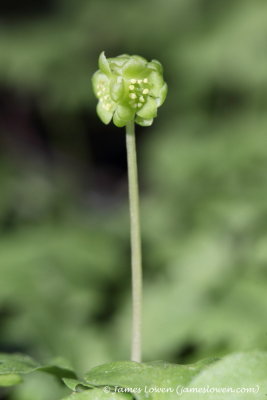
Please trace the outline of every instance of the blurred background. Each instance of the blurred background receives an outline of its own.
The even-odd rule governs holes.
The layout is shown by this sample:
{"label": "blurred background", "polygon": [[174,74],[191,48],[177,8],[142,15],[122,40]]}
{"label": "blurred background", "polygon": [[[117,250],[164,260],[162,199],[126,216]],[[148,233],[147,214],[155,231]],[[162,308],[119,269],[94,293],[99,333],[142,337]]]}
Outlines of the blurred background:
{"label": "blurred background", "polygon": [[[201,357],[218,356],[234,351],[267,347],[267,145],[267,4],[265,0],[95,0],[52,0],[34,1],[2,0],[0,7],[0,351],[28,353],[43,362],[60,355],[69,360],[81,374],[97,364],[129,358],[131,314],[129,224],[124,130],[101,124],[95,113],[96,100],[91,90],[91,75],[96,70],[99,53],[104,49],[108,58],[122,53],[139,54],[148,59],[158,58],[165,67],[165,78],[169,86],[169,94],[151,128],[137,128],[142,211],[144,266],[144,361],[162,359],[179,363],[195,361]],[[11,392],[3,390],[1,399],[22,400],[57,400],[65,392],[54,380],[39,373]]]}

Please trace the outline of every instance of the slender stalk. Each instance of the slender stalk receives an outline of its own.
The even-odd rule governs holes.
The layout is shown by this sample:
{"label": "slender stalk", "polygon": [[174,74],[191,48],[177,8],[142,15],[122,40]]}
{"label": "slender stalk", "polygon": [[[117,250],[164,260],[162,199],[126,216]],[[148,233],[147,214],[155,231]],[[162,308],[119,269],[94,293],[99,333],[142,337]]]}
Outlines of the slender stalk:
{"label": "slender stalk", "polygon": [[132,274],[132,340],[131,359],[132,361],[141,362],[141,342],[142,298],[142,266],[141,247],[140,224],[139,201],[138,175],[137,168],[136,146],[135,135],[135,129],[134,122],[132,121],[126,125],[126,144],[127,150],[128,172],[129,196],[130,209],[131,241],[131,252]]}

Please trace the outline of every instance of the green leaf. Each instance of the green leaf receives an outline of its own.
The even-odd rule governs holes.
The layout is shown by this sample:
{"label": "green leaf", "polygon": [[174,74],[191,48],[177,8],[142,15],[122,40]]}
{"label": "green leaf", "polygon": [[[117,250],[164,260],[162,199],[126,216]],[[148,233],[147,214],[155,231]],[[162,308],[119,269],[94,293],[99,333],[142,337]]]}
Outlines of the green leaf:
{"label": "green leaf", "polygon": [[22,379],[20,375],[16,374],[2,374],[4,375],[0,375],[0,387],[4,387],[13,386],[18,384],[22,382]]}
{"label": "green leaf", "polygon": [[229,355],[209,366],[198,374],[191,382],[188,388],[200,389],[209,387],[216,388],[223,390],[223,388],[231,388],[235,389],[242,388],[251,388],[256,390],[255,394],[251,392],[245,393],[231,393],[227,392],[218,394],[214,393],[185,393],[179,398],[189,400],[217,400],[227,400],[231,399],[250,400],[254,399],[261,400],[266,399],[267,389],[267,352],[254,352],[252,353],[240,353]]}
{"label": "green leaf", "polygon": [[6,354],[0,353],[0,370],[1,386],[9,386],[17,384],[18,380],[21,375],[28,374],[37,371],[45,372],[54,376],[58,378],[76,378],[76,375],[71,368],[63,364],[62,360],[58,363],[53,363],[43,366],[34,361],[31,357],[19,354]]}
{"label": "green leaf", "polygon": [[12,373],[19,374],[24,374],[29,373],[39,368],[40,366],[37,362],[32,359],[31,357],[19,354],[8,354],[0,353],[0,374],[8,374]]}
{"label": "green leaf", "polygon": [[72,378],[76,376],[76,375],[72,370],[55,365],[49,365],[45,366],[42,366],[37,368],[37,371],[40,371],[48,373],[55,376],[59,378],[64,378],[64,377],[68,378]]}
{"label": "green leaf", "polygon": [[62,399],[65,400],[125,400],[129,399],[128,400],[132,399],[132,396],[128,394],[115,393],[111,392],[109,393],[105,393],[105,389],[104,388],[102,389],[96,389],[88,390],[84,392],[80,393],[74,393],[66,398]]}
{"label": "green leaf", "polygon": [[93,388],[93,386],[84,382],[80,381],[76,379],[66,378],[64,378],[62,379],[64,383],[67,387],[73,391],[86,390],[90,389],[88,388]]}
{"label": "green leaf", "polygon": [[[136,389],[135,397],[139,399],[151,398],[152,399],[162,399],[168,396],[168,399],[177,399],[177,396],[175,392],[176,385],[185,385],[189,383],[192,377],[214,360],[205,360],[199,363],[187,365],[180,365],[170,364],[165,362],[141,363],[132,362],[128,361],[105,364],[94,368],[86,374],[85,381],[92,385],[98,386],[121,387],[121,388]],[[164,393],[156,393],[152,394],[148,391],[155,387],[158,388],[171,388],[174,392]]]}

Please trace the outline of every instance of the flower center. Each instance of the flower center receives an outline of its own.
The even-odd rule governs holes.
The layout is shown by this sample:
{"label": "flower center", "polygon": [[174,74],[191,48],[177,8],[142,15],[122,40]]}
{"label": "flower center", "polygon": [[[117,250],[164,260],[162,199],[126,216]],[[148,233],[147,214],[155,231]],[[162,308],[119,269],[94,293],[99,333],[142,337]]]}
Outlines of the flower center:
{"label": "flower center", "polygon": [[129,84],[129,93],[130,103],[131,107],[136,108],[141,108],[144,104],[146,102],[149,91],[148,78],[143,78],[145,79],[130,79]]}

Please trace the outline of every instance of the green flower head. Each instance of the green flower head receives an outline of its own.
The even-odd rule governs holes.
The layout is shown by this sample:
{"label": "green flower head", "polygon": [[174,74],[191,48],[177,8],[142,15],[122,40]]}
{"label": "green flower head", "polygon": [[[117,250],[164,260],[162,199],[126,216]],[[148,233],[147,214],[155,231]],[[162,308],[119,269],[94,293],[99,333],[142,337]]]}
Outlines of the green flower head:
{"label": "green flower head", "polygon": [[157,108],[162,105],[166,97],[167,91],[167,85],[163,79],[163,72],[162,65],[156,59],[150,62],[139,56],[120,55],[114,58],[106,58],[103,51],[99,58],[99,70],[95,72],[92,79],[93,89],[96,96],[99,100],[97,107],[97,113],[102,122],[108,124],[113,119],[114,124],[119,127],[126,126],[128,122],[133,121],[142,126],[150,126],[157,115]]}

